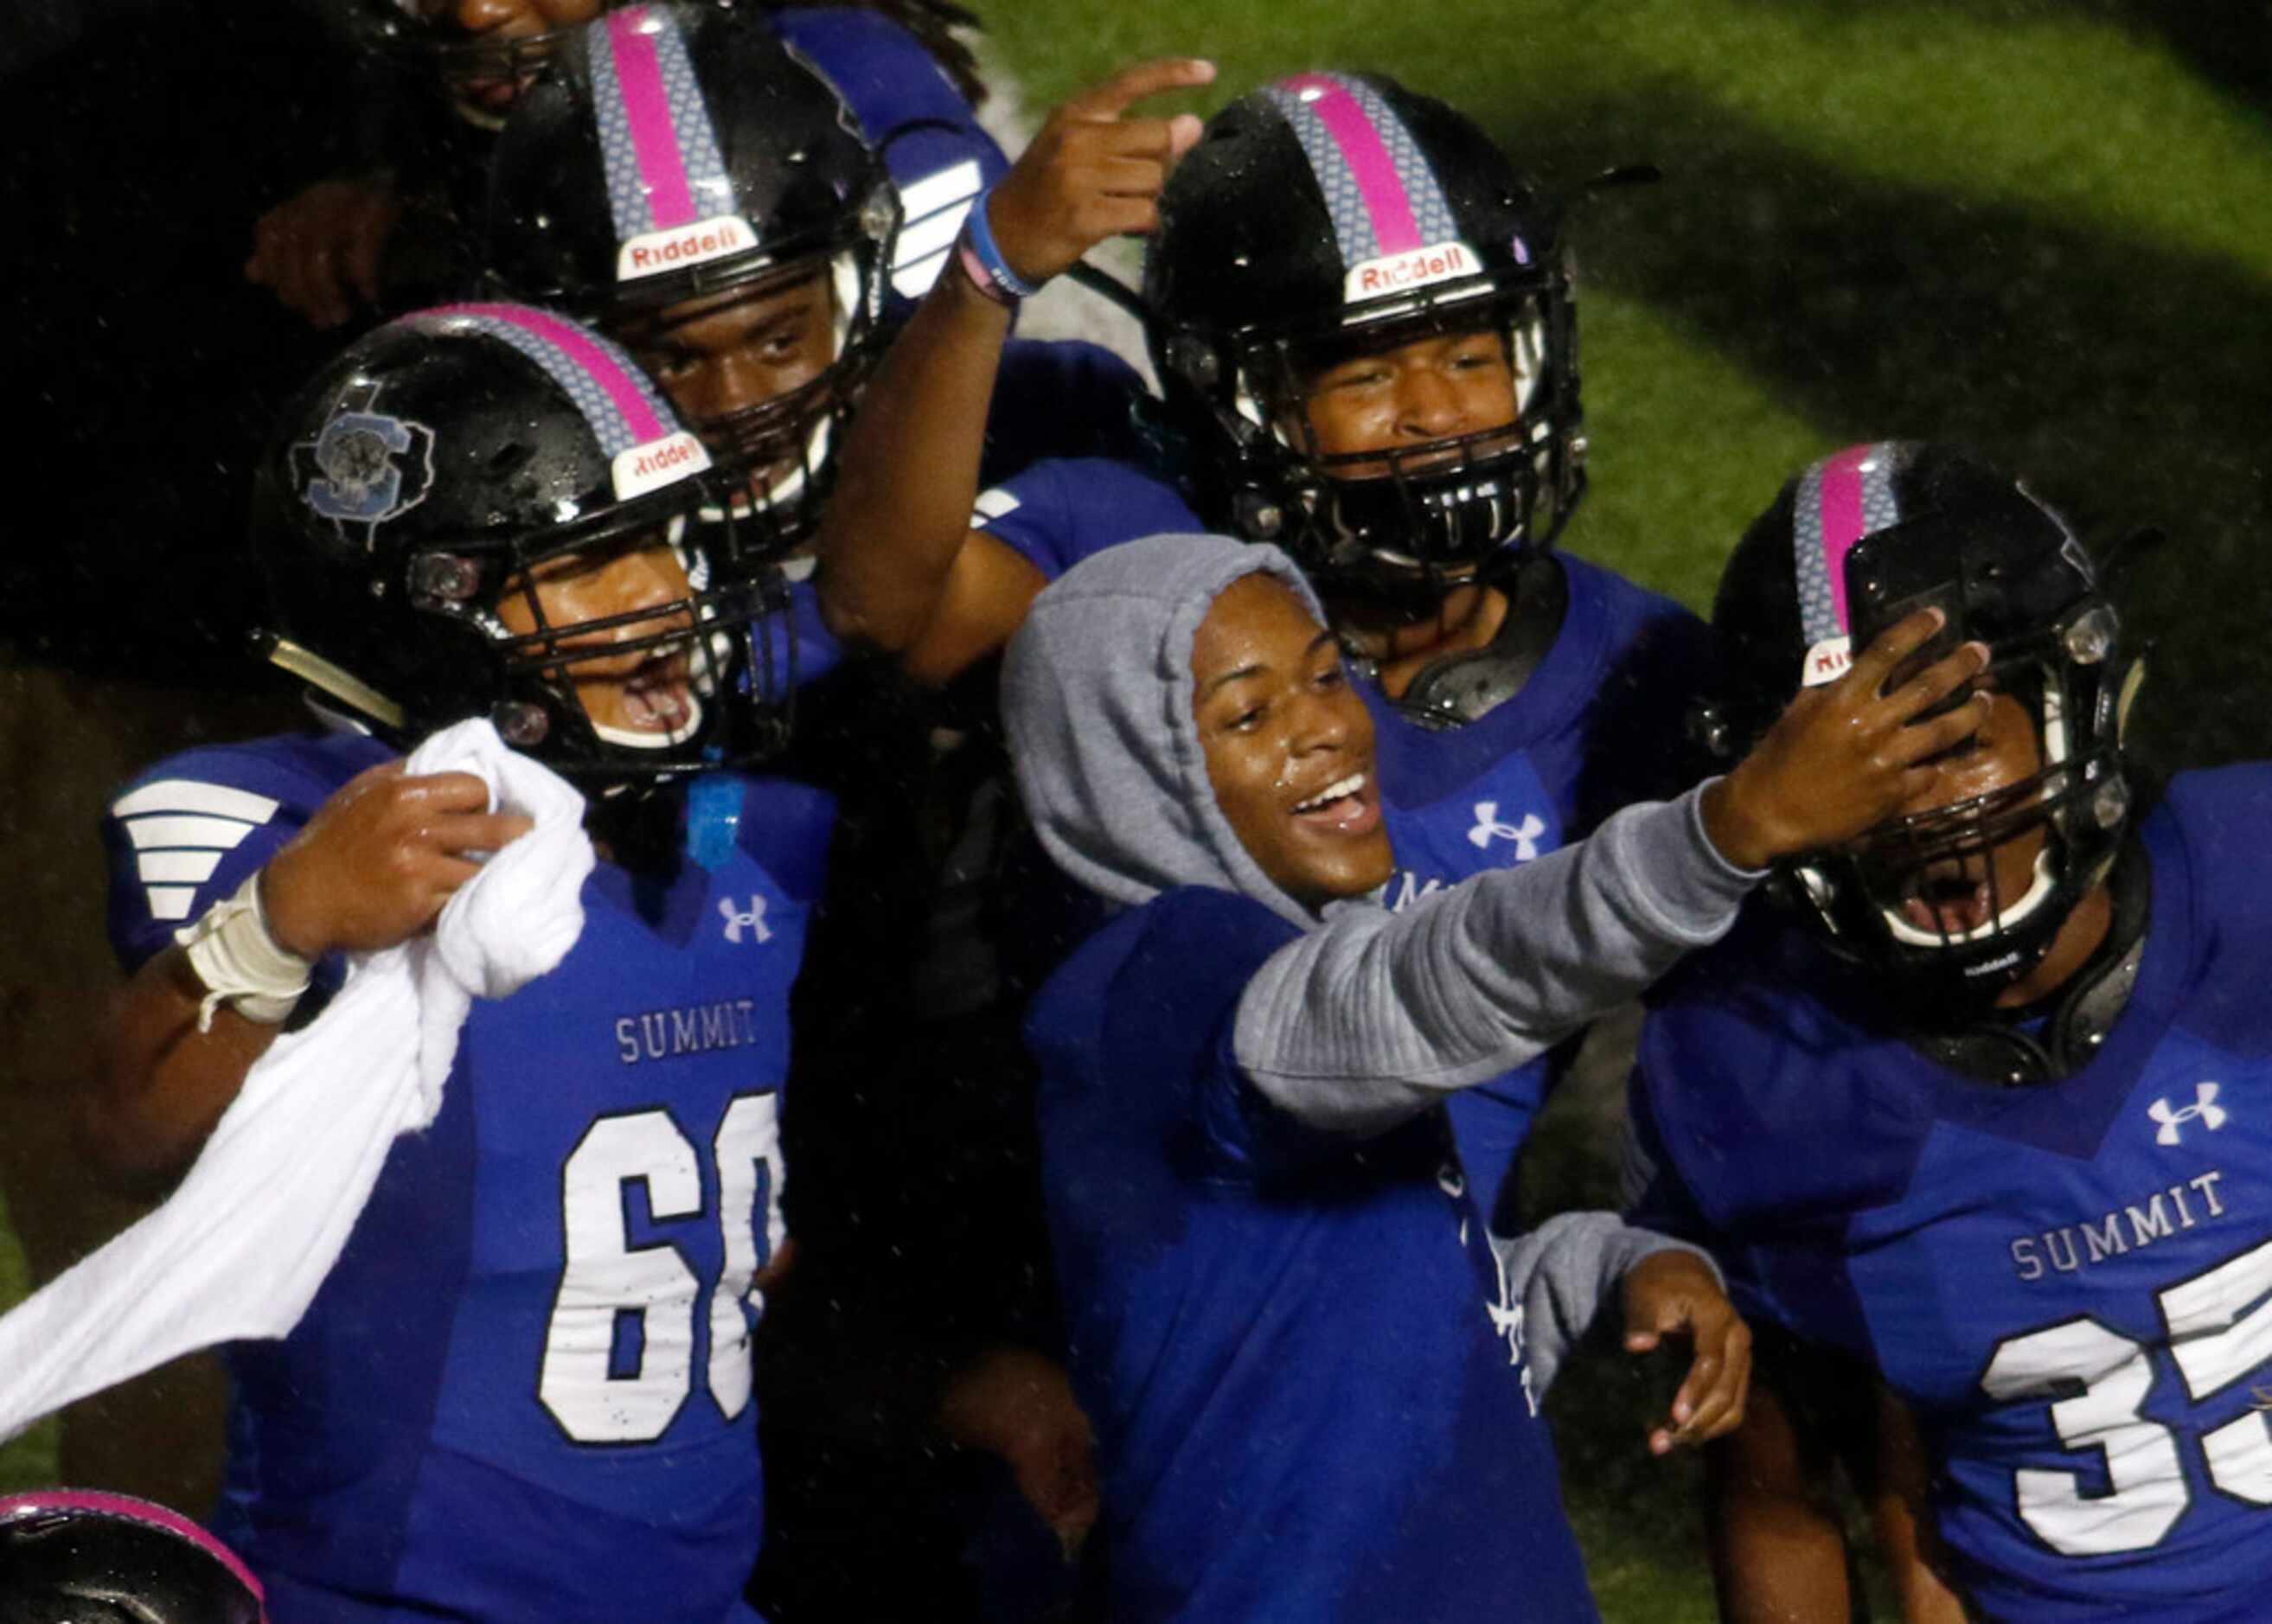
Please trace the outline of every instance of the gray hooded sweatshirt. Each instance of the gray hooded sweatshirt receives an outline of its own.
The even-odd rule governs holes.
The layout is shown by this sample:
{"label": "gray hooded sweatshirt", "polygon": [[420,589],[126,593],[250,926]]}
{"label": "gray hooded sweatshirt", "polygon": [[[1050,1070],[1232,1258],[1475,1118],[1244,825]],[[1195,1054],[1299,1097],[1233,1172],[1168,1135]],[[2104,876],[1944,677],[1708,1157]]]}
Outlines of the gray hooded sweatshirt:
{"label": "gray hooded sweatshirt", "polygon": [[[1307,1128],[1367,1138],[1529,1060],[1648,986],[1685,952],[1724,935],[1757,878],[1723,859],[1704,834],[1698,788],[1670,802],[1637,804],[1610,817],[1588,838],[1526,864],[1473,877],[1393,913],[1370,898],[1311,911],[1265,876],[1218,808],[1194,714],[1193,637],[1219,593],[1245,575],[1267,571],[1289,585],[1324,624],[1323,610],[1297,567],[1278,549],[1208,536],[1173,535],[1119,545],[1079,563],[1040,596],[1006,653],[1002,705],[1018,781],[1037,835],[1060,868],[1110,903],[1132,907],[1186,885],[1233,890],[1304,932],[1264,963],[1238,1001],[1233,1044],[1238,1063],[1261,1096]],[[1531,1309],[1531,1363],[1544,1378],[1559,1353],[1555,1327],[1581,1331],[1603,1290],[1655,1243],[1601,1214],[1598,1224],[1557,1223],[1498,1249]]]}

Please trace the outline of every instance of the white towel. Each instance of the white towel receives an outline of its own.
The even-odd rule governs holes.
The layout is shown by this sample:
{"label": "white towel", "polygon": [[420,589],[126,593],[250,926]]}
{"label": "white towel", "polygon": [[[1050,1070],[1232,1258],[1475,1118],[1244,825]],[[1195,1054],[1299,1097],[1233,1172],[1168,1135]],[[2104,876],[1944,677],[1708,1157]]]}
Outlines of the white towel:
{"label": "white towel", "polygon": [[280,1038],[254,1066],[180,1186],[161,1207],[0,1319],[0,1438],[11,1437],[49,1412],[186,1352],[232,1340],[282,1337],[295,1327],[344,1248],[397,1135],[422,1129],[435,1119],[472,995],[502,999],[564,959],[584,927],[579,890],[595,860],[582,826],[583,796],[546,768],[506,749],[487,720],[471,720],[437,733],[409,756],[410,774],[471,771],[490,784],[492,808],[532,816],[534,829],[494,854],[445,905],[432,933],[395,948],[352,957],[341,991],[304,1031]]}

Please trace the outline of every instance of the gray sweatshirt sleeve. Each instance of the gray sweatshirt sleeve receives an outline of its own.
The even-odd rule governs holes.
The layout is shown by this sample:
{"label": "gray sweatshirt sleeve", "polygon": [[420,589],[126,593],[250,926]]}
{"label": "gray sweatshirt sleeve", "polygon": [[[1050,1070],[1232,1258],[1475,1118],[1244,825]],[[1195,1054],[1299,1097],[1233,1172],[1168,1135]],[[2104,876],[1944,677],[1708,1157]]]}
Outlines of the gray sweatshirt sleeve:
{"label": "gray sweatshirt sleeve", "polygon": [[1570,1348],[1583,1337],[1604,1302],[1617,1292],[1626,1274],[1646,1257],[1667,1249],[1690,1252],[1720,1277],[1709,1256],[1692,1246],[1626,1224],[1616,1213],[1596,1211],[1562,1213],[1518,1238],[1490,1237],[1500,1270],[1503,1305],[1521,1304],[1523,1351],[1536,1396],[1543,1397]]}
{"label": "gray sweatshirt sleeve", "polygon": [[1630,806],[1606,820],[1588,839],[1521,866],[1476,876],[1394,913],[1374,907],[1346,908],[1271,957],[1250,981],[1237,1008],[1233,1052],[1263,1097],[1307,1126],[1357,1136],[1375,1135],[1440,1101],[1446,1093],[1506,1073],[1646,987],[1687,950],[1719,938],[1760,875],[1733,868],[1711,845],[1701,824],[1700,786],[1672,801]]}

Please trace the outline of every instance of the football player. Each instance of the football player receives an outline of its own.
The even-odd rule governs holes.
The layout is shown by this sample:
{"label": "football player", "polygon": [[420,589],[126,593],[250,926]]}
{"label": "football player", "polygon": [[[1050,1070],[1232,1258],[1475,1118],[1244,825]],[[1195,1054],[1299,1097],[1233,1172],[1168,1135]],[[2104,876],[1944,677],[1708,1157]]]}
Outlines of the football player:
{"label": "football player", "polygon": [[[1693,780],[1681,734],[1689,697],[1708,679],[1703,626],[1675,604],[1550,547],[1584,491],[1574,325],[1558,213],[1474,124],[1442,104],[1375,76],[1306,74],[1242,98],[1208,122],[1122,117],[1138,98],[1211,78],[1207,63],[1173,61],[1137,68],[1063,107],[966,227],[961,275],[943,278],[892,351],[848,440],[844,494],[824,521],[822,600],[838,632],[894,650],[916,674],[940,679],[1001,644],[1045,582],[1087,554],[1145,533],[1206,529],[1282,543],[1312,576],[1354,656],[1380,734],[1382,791],[1401,860],[1390,898],[1401,905],[1476,871],[1534,860],[1627,801]],[[1172,448],[1152,467],[1095,458],[1041,464],[976,496],[975,518],[954,510],[977,473],[977,429],[1015,299],[1111,233],[1155,230],[1145,277],[1153,356],[1167,392]],[[1453,1103],[1470,1175],[1491,1213],[1549,1075],[1545,1059]]]}
{"label": "football player", "polygon": [[110,807],[111,935],[131,975],[87,1134],[116,1178],[161,1184],[184,1167],[277,1033],[318,1009],[350,956],[421,932],[482,859],[522,832],[472,775],[405,776],[401,751],[434,727],[474,716],[584,787],[601,865],[584,890],[585,930],[557,972],[470,1014],[441,1114],[427,1132],[397,1141],[347,1249],[291,1337],[229,1348],[235,1407],[220,1525],[287,1617],[719,1620],[739,1616],[760,1521],[750,1343],[782,1228],[778,1124],[789,990],[827,853],[829,798],[788,779],[745,776],[780,747],[789,687],[827,664],[826,639],[776,575],[736,552],[729,527],[691,537],[696,511],[717,501],[705,451],[623,352],[569,321],[525,306],[487,304],[438,309],[382,327],[346,353],[293,405],[259,477],[253,537],[273,599],[269,659],[304,681],[324,730],[187,751],[141,774]]}
{"label": "football player", "polygon": [[[1038,1224],[988,1221],[1019,1181],[1005,1175],[1031,1132],[1010,1078],[1025,1066],[993,937],[1025,927],[997,883],[1007,769],[969,721],[953,697],[904,695],[888,674],[849,672],[802,699],[798,769],[841,792],[838,877],[800,994],[813,1015],[799,1023],[801,1076],[831,1079],[798,1093],[801,1143],[853,1164],[801,1184],[801,1257],[811,1287],[776,1322],[774,1377],[811,1396],[775,1412],[777,1470],[841,1479],[874,1448],[892,1456],[863,1483],[785,1496],[767,1578],[787,1585],[832,1572],[848,1584],[899,1586],[895,1598],[839,1594],[812,1607],[843,1613],[899,1612],[925,1583],[914,1551],[953,1546],[947,1566],[960,1570],[960,1536],[913,1526],[943,1522],[935,1418],[958,1437],[1003,1456],[1069,1544],[1085,1525],[1087,1431],[1059,1375],[1027,1343],[1055,1341],[1021,1280],[1043,1255]],[[512,293],[587,317],[639,358],[719,462],[739,472],[732,522],[795,570],[827,496],[845,416],[880,345],[880,317],[893,287],[919,291],[944,261],[981,172],[967,159],[950,189],[923,181],[901,194],[923,217],[900,223],[884,160],[926,173],[955,155],[956,130],[917,127],[871,154],[839,93],[788,43],[712,6],[657,4],[617,9],[564,36],[497,138],[491,160],[487,265]],[[989,467],[1006,471],[1050,451],[1122,443],[1140,381],[1124,361],[1092,345],[1012,340],[987,438]],[[804,1516],[818,1505],[895,1498],[888,1556],[838,1555],[864,1520]],[[800,1565],[791,1552],[825,1540],[833,1550]],[[921,1154],[888,1161],[890,1148],[917,1143]]]}
{"label": "football player", "polygon": [[[1546,1367],[1623,1275],[1632,1349],[1671,1329],[1695,1333],[1700,1356],[1655,1447],[1709,1436],[1739,1415],[1744,1343],[1715,1284],[1690,1259],[1637,1261],[1648,1240],[1567,1216],[1521,1241],[1492,1248],[1467,1197],[1440,1106],[1643,987],[1684,950],[1719,935],[1768,861],[1867,828],[1946,771],[1916,765],[1968,737],[1985,707],[1974,699],[1909,726],[1979,671],[1986,651],[1967,643],[1884,698],[1880,682],[1938,623],[1921,613],[1861,657],[1850,681],[1804,699],[1729,775],[1670,802],[1633,807],[1541,862],[1474,876],[1396,913],[1368,904],[1399,861],[1375,780],[1374,712],[1350,682],[1315,595],[1282,552],[1214,537],[1155,536],[1087,559],[1043,594],[1005,662],[1002,698],[1021,791],[1043,843],[1070,876],[1118,909],[1038,995],[1028,1031],[1042,1061],[1043,1171],[1080,1389],[1097,1425],[1114,1618],[1364,1620],[1594,1616],[1523,1361]],[[1677,1260],[1685,1284],[1651,1278]]]}
{"label": "football player", "polygon": [[1855,841],[1785,859],[1773,884],[1778,899],[1670,980],[1644,1030],[1633,1099],[1640,1212],[1715,1247],[1746,1311],[1794,1343],[1717,1468],[1723,1592],[1735,1618],[1844,1616],[1848,1582],[1819,1472],[1830,1449],[1856,1427],[1880,1468],[1865,1475],[1912,1617],[2244,1619],[2260,1617],[2272,1455],[2263,1410],[2272,1258],[2272,1182],[2257,1159],[2272,1023],[2261,987],[2272,918],[2261,876],[2272,780],[2260,764],[2179,774],[2156,793],[2125,758],[2122,731],[2141,671],[2089,555],[2056,512],[1971,454],[1946,445],[1887,443],[1854,446],[1810,467],[1750,529],[1727,569],[1715,615],[1734,668],[1725,726],[1731,748],[1790,693],[1835,676],[1867,629],[1922,601],[1992,648],[1992,712],[1974,748],[1947,761],[1942,785]]}
{"label": "football player", "polygon": [[[620,8],[560,36],[545,77],[518,101],[490,155],[484,263],[488,275],[513,297],[566,309],[619,339],[638,357],[716,458],[749,473],[736,516],[759,523],[783,549],[803,540],[817,519],[844,417],[880,346],[886,303],[927,288],[990,168],[971,153],[965,130],[935,113],[871,149],[848,98],[810,62],[802,13],[782,13],[776,35],[713,4],[661,4]],[[1009,404],[1049,399],[1050,413],[993,424],[992,444],[1012,465],[1060,447],[1109,441],[1141,386],[1125,362],[1093,345],[1013,342],[1005,362],[1017,380]],[[884,26],[870,13],[823,12],[827,28]]]}
{"label": "football player", "polygon": [[[462,293],[475,272],[488,168],[496,135],[549,62],[595,18],[616,8],[609,0],[330,0],[329,7],[372,67],[371,113],[389,115],[385,160],[371,175],[326,178],[274,208],[258,223],[245,274],[320,327],[344,324],[361,304],[379,308],[407,287]],[[877,4],[736,10],[729,0],[700,0],[703,10],[775,34],[805,56],[849,104],[862,130],[883,150],[913,226],[911,262],[898,270],[906,292],[918,294],[943,261],[943,248],[978,188],[1007,168],[998,145],[978,126],[973,108],[983,97],[968,48],[949,30],[973,20],[957,8],[924,0],[881,0]],[[924,223],[938,241],[924,250]]]}

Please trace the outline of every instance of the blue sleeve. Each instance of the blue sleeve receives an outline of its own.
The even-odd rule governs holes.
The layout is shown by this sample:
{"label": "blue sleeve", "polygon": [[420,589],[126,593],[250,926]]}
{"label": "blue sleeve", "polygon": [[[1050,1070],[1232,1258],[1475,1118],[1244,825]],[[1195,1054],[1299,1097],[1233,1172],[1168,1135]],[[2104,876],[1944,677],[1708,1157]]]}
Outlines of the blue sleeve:
{"label": "blue sleeve", "polygon": [[794,637],[793,684],[801,687],[818,682],[843,663],[845,653],[842,644],[826,625],[816,589],[809,577],[790,583],[787,631]]}
{"label": "blue sleeve", "polygon": [[779,37],[804,55],[841,93],[890,169],[903,215],[893,272],[893,292],[903,300],[918,299],[935,279],[975,195],[1006,174],[1009,161],[938,63],[912,34],[876,11],[849,5],[787,9],[772,17]]}
{"label": "blue sleeve", "polygon": [[2183,885],[2190,905],[2189,939],[2216,950],[2198,953],[2184,1017],[2186,1029],[2232,1054],[2257,1056],[2272,1051],[2272,1002],[2263,995],[2263,965],[2272,961],[2272,878],[2261,856],[2272,844],[2272,764],[2247,763],[2178,775],[2166,788],[2164,802],[2144,819],[2139,830],[2153,864],[2156,887]]}
{"label": "blue sleeve", "polygon": [[371,740],[313,741],[276,738],[243,746],[196,749],[160,763],[131,781],[113,799],[101,827],[110,873],[107,924],[114,951],[129,974],[174,942],[175,934],[235,890],[295,836],[333,791],[363,768],[391,758],[394,752]]}
{"label": "blue sleeve", "polygon": [[1651,1090],[1646,1070],[1637,1065],[1630,1080],[1621,1193],[1626,1218],[1629,1224],[1712,1249],[1716,1233],[1665,1149],[1655,1119]]}
{"label": "blue sleeve", "polygon": [[[1930,1100],[1917,1091],[1886,1086],[1856,1063],[1860,1045],[1898,1048],[1897,1039],[1866,1039],[1832,1022],[1820,1003],[1776,978],[1768,964],[1743,960],[1724,943],[1689,962],[1684,990],[1652,1010],[1643,1024],[1637,1062],[1664,1163],[1678,1170],[1703,1214],[1720,1231],[1746,1235],[1797,1225],[1842,1221],[1846,1215],[1896,1201],[1906,1188],[1932,1126]],[[1707,974],[1696,974],[1700,959],[1713,959]],[[1839,1147],[1835,1156],[1818,1153],[1823,1144]]]}
{"label": "blue sleeve", "polygon": [[1316,1160],[1321,1152],[1362,1148],[1349,1138],[1316,1134],[1271,1106],[1252,1086],[1236,1061],[1231,1044],[1239,1000],[1261,963],[1299,934],[1294,927],[1249,899],[1214,889],[1189,888],[1168,893],[1132,915],[1124,915],[1083,949],[1038,999],[1028,1034],[1044,1070],[1044,1094],[1071,1087],[1095,1091],[1116,1133],[1157,1144],[1166,1163],[1195,1178],[1250,1181]]}
{"label": "blue sleeve", "polygon": [[[1720,1268],[1730,1300],[1755,1327],[1777,1327],[1812,1341],[1867,1359],[1870,1346],[1867,1322],[1848,1265],[1843,1213],[1826,1212],[1782,1223],[1756,1221],[1758,1213],[1742,1214],[1736,1231],[1707,1211],[1708,1201],[1723,1218],[1761,1166],[1718,1170],[1670,1144],[1658,1122],[1660,1104],[1695,1106],[1693,1096],[1650,1076],[1645,1061],[1632,1079],[1623,1176],[1626,1222],[1704,1248]],[[1775,1151],[1782,1159],[1837,1160],[1820,1147],[1841,1143],[1833,1132],[1803,1147],[1784,1142]],[[1773,1209],[1775,1195],[1761,1189],[1760,1208]]]}
{"label": "blue sleeve", "polygon": [[1033,463],[1053,458],[1136,458],[1144,453],[1134,411],[1147,393],[1139,375],[1125,360],[1102,346],[1080,340],[1013,339],[1005,346],[987,426],[981,473],[982,486],[993,487]]}
{"label": "blue sleeve", "polygon": [[1080,561],[1115,545],[1150,535],[1206,530],[1184,498],[1168,483],[1123,461],[1094,458],[1043,461],[979,495],[971,523],[1025,555],[1052,582]]}
{"label": "blue sleeve", "polygon": [[1577,829],[1588,830],[1611,813],[1637,801],[1670,799],[1726,764],[1711,760],[1692,739],[1689,720],[1695,708],[1717,692],[1718,653],[1710,629],[1696,615],[1672,600],[1614,577],[1613,611],[1618,626],[1615,644],[1589,707],[1587,726],[1589,738],[1619,741],[1613,747],[1588,749],[1573,797]]}

